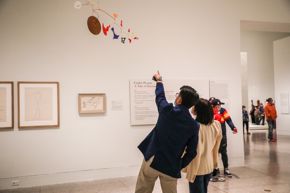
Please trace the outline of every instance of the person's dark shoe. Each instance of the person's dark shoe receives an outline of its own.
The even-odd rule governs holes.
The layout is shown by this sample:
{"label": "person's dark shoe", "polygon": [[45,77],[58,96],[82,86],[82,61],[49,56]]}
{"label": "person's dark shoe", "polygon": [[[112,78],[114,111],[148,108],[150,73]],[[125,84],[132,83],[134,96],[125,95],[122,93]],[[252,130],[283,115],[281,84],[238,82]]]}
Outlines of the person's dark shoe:
{"label": "person's dark shoe", "polygon": [[227,167],[226,169],[225,167],[224,171],[224,175],[228,177],[232,177],[232,175]]}
{"label": "person's dark shoe", "polygon": [[212,174],[213,177],[216,177],[220,175],[220,172],[219,168],[218,168],[214,169],[214,170]]}
{"label": "person's dark shoe", "polygon": [[252,133],[248,132],[247,131],[247,135],[250,135]]}

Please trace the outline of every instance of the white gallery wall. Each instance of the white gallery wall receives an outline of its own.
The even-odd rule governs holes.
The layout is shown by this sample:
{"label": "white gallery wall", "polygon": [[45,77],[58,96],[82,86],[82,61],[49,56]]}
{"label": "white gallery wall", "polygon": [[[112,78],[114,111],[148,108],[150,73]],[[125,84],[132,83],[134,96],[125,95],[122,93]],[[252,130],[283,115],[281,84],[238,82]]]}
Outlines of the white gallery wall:
{"label": "white gallery wall", "polygon": [[[289,83],[290,85],[290,76],[289,78],[290,70],[290,37],[288,37],[283,39],[275,41],[274,44],[274,69],[275,75],[274,73],[275,81],[275,92],[276,108],[278,113],[277,124],[277,132],[282,135],[290,135],[290,131],[289,127],[290,123],[290,108],[289,104],[290,100],[289,96],[290,90]],[[288,97],[288,102],[287,100]]]}
{"label": "white gallery wall", "polygon": [[247,77],[247,95],[243,100],[243,104],[248,106],[249,109],[253,99],[255,105],[257,100],[259,100],[264,104],[266,99],[270,97],[274,97],[274,73],[273,50],[273,41],[286,37],[290,35],[289,33],[268,32],[252,31],[242,30],[241,33],[241,52],[247,52],[247,70],[242,73]]}
{"label": "white gallery wall", "polygon": [[[0,81],[58,81],[60,85],[60,127],[48,129],[27,129],[19,130],[16,126],[13,130],[0,132],[0,189],[11,188],[12,181],[16,181],[21,186],[30,186],[133,175],[137,175],[142,159],[141,154],[136,147],[152,128],[152,126],[130,127],[129,98],[129,79],[151,79],[153,73],[158,69],[166,79],[201,79],[220,80],[228,82],[230,103],[229,110],[233,120],[240,132],[236,135],[228,134],[228,149],[231,166],[242,166],[244,157],[241,123],[241,105],[240,54],[240,19],[279,22],[290,22],[289,0],[270,1],[249,0],[239,3],[228,0],[218,1],[203,0],[169,1],[135,1],[131,0],[121,1],[106,0],[99,1],[101,7],[111,13],[116,12],[140,39],[129,45],[124,45],[108,37],[92,35],[87,29],[86,22],[91,13],[89,8],[74,9],[72,0],[57,1],[17,0],[0,1]],[[84,117],[79,116],[77,106],[77,94],[90,92],[104,92],[107,96],[107,111],[105,115]],[[117,110],[112,109],[113,102],[121,104],[122,108]],[[17,124],[17,102],[15,96],[15,126]]]}

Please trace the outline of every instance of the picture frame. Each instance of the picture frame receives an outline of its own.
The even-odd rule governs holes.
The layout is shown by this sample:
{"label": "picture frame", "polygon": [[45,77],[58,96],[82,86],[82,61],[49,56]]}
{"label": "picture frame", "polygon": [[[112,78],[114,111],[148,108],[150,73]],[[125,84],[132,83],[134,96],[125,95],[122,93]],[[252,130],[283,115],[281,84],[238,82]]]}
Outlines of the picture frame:
{"label": "picture frame", "polygon": [[0,81],[0,130],[5,129],[13,129],[14,127],[14,84],[13,82],[5,81]]}
{"label": "picture frame", "polygon": [[78,96],[78,108],[79,114],[102,114],[106,112],[106,94],[104,93],[80,93]]}
{"label": "picture frame", "polygon": [[18,82],[18,128],[58,128],[60,124],[60,112],[59,91],[59,82]]}

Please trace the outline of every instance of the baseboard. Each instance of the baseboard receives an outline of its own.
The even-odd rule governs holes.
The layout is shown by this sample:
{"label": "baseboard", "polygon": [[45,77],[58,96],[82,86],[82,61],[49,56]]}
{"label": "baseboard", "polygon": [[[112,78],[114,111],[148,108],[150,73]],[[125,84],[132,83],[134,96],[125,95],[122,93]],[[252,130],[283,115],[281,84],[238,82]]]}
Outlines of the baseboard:
{"label": "baseboard", "polygon": [[35,175],[29,176],[25,176],[9,178],[4,178],[0,179],[0,190],[7,189],[23,188],[30,187],[49,185],[58,184],[71,183],[75,182],[90,181],[102,179],[118,178],[123,177],[133,176],[137,176],[140,166],[127,166],[129,167],[115,168],[108,168],[92,170],[78,171],[67,172],[48,174]]}

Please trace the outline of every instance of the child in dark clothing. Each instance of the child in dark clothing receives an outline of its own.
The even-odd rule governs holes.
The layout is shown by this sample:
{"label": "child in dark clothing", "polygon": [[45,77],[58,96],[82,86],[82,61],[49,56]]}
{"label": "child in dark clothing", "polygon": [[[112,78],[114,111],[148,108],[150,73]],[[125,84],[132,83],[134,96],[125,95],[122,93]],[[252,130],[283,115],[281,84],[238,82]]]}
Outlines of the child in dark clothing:
{"label": "child in dark clothing", "polygon": [[243,104],[242,108],[243,120],[243,132],[244,134],[244,129],[246,125],[246,127],[247,134],[250,134],[249,129],[249,118],[248,113],[245,106]]}

